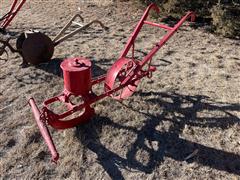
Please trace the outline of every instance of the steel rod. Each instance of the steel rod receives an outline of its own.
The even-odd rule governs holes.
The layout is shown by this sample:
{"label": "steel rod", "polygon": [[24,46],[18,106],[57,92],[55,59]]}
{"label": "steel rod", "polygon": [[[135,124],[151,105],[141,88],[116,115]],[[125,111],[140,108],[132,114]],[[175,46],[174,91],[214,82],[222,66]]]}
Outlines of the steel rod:
{"label": "steel rod", "polygon": [[144,21],[144,24],[147,24],[153,26],[162,28],[168,30],[172,30],[173,28],[174,27],[170,27],[166,25],[160,24],[155,23],[147,21]]}
{"label": "steel rod", "polygon": [[18,6],[17,7],[15,11],[13,12],[12,12],[14,9],[16,5],[16,2],[18,0],[15,0],[15,2],[14,2],[10,11],[11,15],[4,21],[2,25],[3,29],[7,29],[6,28],[10,23],[16,15],[26,1],[27,0],[22,0]]}
{"label": "steel rod", "polygon": [[58,158],[59,160],[59,155],[54,144],[49,132],[49,131],[45,123],[41,120],[40,116],[40,112],[33,98],[30,98],[29,103],[31,107],[37,124],[42,135],[42,136],[44,139],[52,156],[52,160],[53,162],[57,162]]}

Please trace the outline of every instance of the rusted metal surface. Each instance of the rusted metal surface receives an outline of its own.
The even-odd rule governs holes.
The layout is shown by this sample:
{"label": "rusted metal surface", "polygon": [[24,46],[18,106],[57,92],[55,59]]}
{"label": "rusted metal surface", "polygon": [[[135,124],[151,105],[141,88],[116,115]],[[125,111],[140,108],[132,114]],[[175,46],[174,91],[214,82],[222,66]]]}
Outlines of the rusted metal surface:
{"label": "rusted metal surface", "polygon": [[[186,19],[191,18],[192,22],[194,19],[194,15],[192,12],[188,12],[174,27],[153,23],[146,21],[150,10],[153,9],[159,12],[158,8],[155,4],[151,4],[146,10],[127,43],[119,58],[111,67],[106,74],[93,79],[91,77],[91,62],[83,57],[67,59],[62,62],[61,67],[63,71],[64,79],[64,91],[59,95],[49,99],[43,102],[43,107],[40,112],[32,98],[30,100],[30,104],[32,108],[35,118],[38,124],[39,119],[47,125],[48,124],[57,129],[63,129],[70,128],[88,122],[94,114],[94,109],[90,106],[94,103],[108,96],[115,98],[113,99],[121,100],[125,99],[132,95],[136,90],[138,84],[142,78],[146,77],[151,78],[153,73],[156,69],[156,67],[151,65],[152,58],[156,53],[179,28]],[[151,25],[164,29],[168,31],[166,35],[162,37],[162,38],[142,60],[135,59],[134,54],[134,42],[144,24]],[[50,134],[43,128],[39,128],[52,154],[53,158],[56,154]],[[60,113],[56,112],[49,107],[56,102],[60,102],[67,107],[67,110]],[[104,83],[104,89],[100,95],[95,94],[92,89],[93,86],[100,84],[100,83]],[[76,103],[72,102],[71,97],[81,97],[81,101]],[[131,49],[132,47],[132,58],[127,58],[126,56]],[[72,115],[77,113],[73,118]],[[147,68],[144,68],[146,64]]]}
{"label": "rusted metal surface", "polygon": [[25,61],[31,64],[35,65],[46,62],[50,60],[54,52],[54,45],[51,39],[46,35],[40,32],[34,31],[28,31],[23,34],[25,34],[25,38],[23,42],[22,43],[22,47],[20,48],[23,55],[24,61]]}

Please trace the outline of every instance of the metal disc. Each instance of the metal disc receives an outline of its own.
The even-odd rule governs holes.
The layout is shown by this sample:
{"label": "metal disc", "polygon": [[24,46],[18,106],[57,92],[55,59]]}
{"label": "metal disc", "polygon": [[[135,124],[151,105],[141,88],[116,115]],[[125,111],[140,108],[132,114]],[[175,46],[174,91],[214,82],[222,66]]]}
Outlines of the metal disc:
{"label": "metal disc", "polygon": [[[124,81],[127,79],[125,78],[130,78],[129,81],[133,80],[134,76],[132,78],[131,75],[133,72],[132,70],[135,65],[135,62],[130,59],[125,58],[121,58],[114,63],[108,71],[107,74],[105,81],[105,88],[104,86],[105,92],[106,92],[114,89],[124,84]],[[133,81],[129,84],[118,91],[109,95],[113,98],[117,100],[121,100],[126,99],[134,93],[140,81],[139,79]]]}
{"label": "metal disc", "polygon": [[49,37],[44,34],[40,32],[32,32],[34,33],[27,34],[27,36],[22,45],[22,51],[24,59],[29,63],[35,65],[46,62],[50,60],[54,52],[54,45],[52,41]]}

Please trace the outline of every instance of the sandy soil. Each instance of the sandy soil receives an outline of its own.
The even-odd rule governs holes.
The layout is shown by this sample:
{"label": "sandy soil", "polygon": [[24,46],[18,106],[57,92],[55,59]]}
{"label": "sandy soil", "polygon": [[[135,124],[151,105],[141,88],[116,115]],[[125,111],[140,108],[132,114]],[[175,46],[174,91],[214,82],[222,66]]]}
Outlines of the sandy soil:
{"label": "sandy soil", "polygon": [[[91,59],[94,65],[93,74],[98,75],[103,74],[118,57],[134,27],[141,16],[143,11],[130,2],[113,3],[109,1],[84,1],[70,0],[66,1],[52,0],[39,1],[33,0],[27,2],[8,30],[13,34],[17,34],[27,29],[35,28],[53,37],[76,11],[80,7],[86,22],[99,17],[110,29],[109,33],[98,29],[79,34],[58,46],[55,50],[54,61],[34,67],[20,68],[21,58],[16,54],[11,54],[8,62],[1,65],[0,78],[0,179],[31,179],[35,178],[48,179],[206,179],[240,179],[240,129],[239,125],[240,79],[240,42],[215,36],[204,31],[204,28],[193,29],[185,25],[168,42],[158,53],[152,62],[158,69],[151,79],[146,78],[142,80],[135,94],[128,99],[120,103],[110,98],[97,102],[94,106],[97,114],[90,123],[80,127],[62,131],[50,129],[61,157],[57,165],[51,164],[47,148],[42,139],[27,102],[28,97],[33,96],[38,104],[62,91],[63,81],[59,65],[62,59],[69,57],[83,56]],[[156,43],[164,32],[158,29],[149,27],[143,29],[137,41],[138,53],[135,55],[141,59],[145,53]],[[9,1],[1,1],[6,8]],[[94,90],[101,93],[102,86]]]}

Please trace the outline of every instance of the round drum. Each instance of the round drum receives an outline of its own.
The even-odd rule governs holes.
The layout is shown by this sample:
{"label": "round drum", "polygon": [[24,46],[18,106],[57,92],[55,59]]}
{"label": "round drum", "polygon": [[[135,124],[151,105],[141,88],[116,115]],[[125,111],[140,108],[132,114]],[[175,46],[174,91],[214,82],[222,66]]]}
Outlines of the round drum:
{"label": "round drum", "polygon": [[82,57],[77,57],[79,58],[72,58],[64,60],[61,64],[61,67],[63,71],[64,80],[64,84],[65,90],[69,91],[72,94],[76,96],[81,95],[83,96],[89,94],[89,92],[91,89],[91,61]]}
{"label": "round drum", "polygon": [[23,33],[22,33],[17,40],[16,47],[17,45],[17,49],[21,51],[25,61],[26,61],[31,64],[35,65],[49,61],[52,57],[54,52],[54,45],[51,39],[46,35],[40,32],[36,31],[27,31]]}

